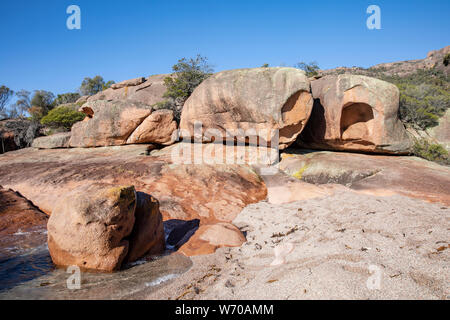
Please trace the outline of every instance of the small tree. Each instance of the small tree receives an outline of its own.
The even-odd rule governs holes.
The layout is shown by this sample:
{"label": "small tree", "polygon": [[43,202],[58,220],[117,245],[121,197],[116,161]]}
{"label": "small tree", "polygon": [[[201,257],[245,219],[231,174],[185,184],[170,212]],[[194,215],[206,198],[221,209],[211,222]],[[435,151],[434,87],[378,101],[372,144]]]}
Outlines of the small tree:
{"label": "small tree", "polygon": [[49,111],[53,108],[54,104],[54,97],[53,93],[43,90],[36,90],[33,95],[31,99],[31,106],[28,110],[33,120],[39,121],[43,117],[47,115]]}
{"label": "small tree", "polygon": [[5,117],[7,116],[6,109],[6,105],[7,103],[13,95],[14,93],[14,91],[3,85],[0,88],[0,119]]}
{"label": "small tree", "polygon": [[317,63],[318,62],[309,62],[311,63],[299,62],[301,63],[297,63],[294,67],[295,67],[304,71],[308,77],[312,77],[313,76],[318,75],[318,72],[320,69]]}
{"label": "small tree", "polygon": [[66,93],[64,94],[58,94],[57,97],[54,102],[54,105],[57,106],[64,104],[74,103],[80,98],[80,94],[78,93]]}
{"label": "small tree", "polygon": [[164,81],[167,90],[163,97],[174,99],[176,102],[180,102],[183,104],[189,97],[197,86],[204,80],[212,74],[213,70],[207,63],[207,58],[197,55],[197,57],[188,59],[184,58],[180,59],[172,68],[173,72],[172,76],[166,77]]}
{"label": "small tree", "polygon": [[262,65],[261,68],[267,68],[270,66],[268,65],[270,64],[266,63]]}
{"label": "small tree", "polygon": [[113,84],[114,84],[114,81],[110,81],[106,82],[104,81],[103,77],[102,77],[98,75],[93,78],[91,78],[87,77],[83,80],[79,90],[82,95],[88,95],[90,96],[95,94],[108,88]]}
{"label": "small tree", "polygon": [[21,90],[16,93],[17,100],[16,103],[12,106],[11,107],[11,112],[15,114],[17,118],[18,117],[24,117],[25,115],[31,107],[31,105],[30,92],[25,90]]}
{"label": "small tree", "polygon": [[171,76],[165,78],[164,81],[167,90],[163,97],[168,99],[154,105],[155,108],[160,109],[169,109],[173,111],[175,118],[179,121],[181,114],[181,109],[185,102],[190,96],[198,85],[212,74],[213,70],[211,66],[207,62],[208,58],[198,55],[194,58],[187,59],[185,58],[180,59],[172,68],[173,72]]}

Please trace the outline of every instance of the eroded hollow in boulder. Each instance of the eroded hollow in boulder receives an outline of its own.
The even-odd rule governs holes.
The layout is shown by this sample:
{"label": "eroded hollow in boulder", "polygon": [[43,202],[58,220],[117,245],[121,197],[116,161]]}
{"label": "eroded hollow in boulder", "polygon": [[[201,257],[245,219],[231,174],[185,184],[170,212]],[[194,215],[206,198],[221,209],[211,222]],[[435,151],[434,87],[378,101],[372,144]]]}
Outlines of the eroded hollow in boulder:
{"label": "eroded hollow in boulder", "polygon": [[312,97],[310,93],[302,90],[300,90],[292,95],[285,103],[281,110],[283,126],[280,130],[279,135],[280,143],[286,142],[296,138],[301,132],[310,114],[310,107],[307,106],[312,103],[311,102]]}
{"label": "eroded hollow in boulder", "polygon": [[80,111],[84,113],[88,118],[93,118],[94,114],[94,110],[93,112],[92,108],[85,106],[84,106],[80,108]]}
{"label": "eroded hollow in boulder", "polygon": [[343,140],[362,140],[366,142],[371,143],[371,135],[373,131],[373,124],[374,114],[371,106],[367,104],[363,103],[351,103],[343,107],[342,111],[340,127],[341,129],[341,136]]}

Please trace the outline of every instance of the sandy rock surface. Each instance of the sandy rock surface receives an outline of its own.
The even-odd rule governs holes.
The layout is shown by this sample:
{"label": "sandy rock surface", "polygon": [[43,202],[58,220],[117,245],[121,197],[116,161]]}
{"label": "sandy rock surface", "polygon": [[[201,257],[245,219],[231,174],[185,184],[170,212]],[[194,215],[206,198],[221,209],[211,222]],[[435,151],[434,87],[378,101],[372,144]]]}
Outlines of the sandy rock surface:
{"label": "sandy rock surface", "polygon": [[[348,189],[329,196],[304,200],[287,204],[271,204],[265,201],[247,206],[233,222],[247,234],[247,242],[240,248],[223,248],[210,255],[193,257],[194,267],[182,277],[146,298],[154,299],[361,299],[449,299],[449,269],[450,249],[448,234],[450,211],[448,207],[398,195],[386,197],[359,194]],[[293,251],[284,257],[286,263],[276,266],[270,266],[276,257],[273,249],[293,245]]]}

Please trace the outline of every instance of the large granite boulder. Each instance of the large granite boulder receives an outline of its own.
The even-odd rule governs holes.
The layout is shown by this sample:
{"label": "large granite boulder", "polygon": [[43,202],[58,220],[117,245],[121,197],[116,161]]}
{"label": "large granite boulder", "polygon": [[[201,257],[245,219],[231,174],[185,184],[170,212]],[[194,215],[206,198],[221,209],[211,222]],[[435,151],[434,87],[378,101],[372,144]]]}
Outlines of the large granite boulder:
{"label": "large granite boulder", "polygon": [[59,199],[48,222],[48,246],[53,261],[56,265],[63,266],[75,265],[85,269],[89,269],[101,271],[111,271],[118,270],[124,262],[133,262],[147,254],[155,255],[163,253],[165,248],[164,230],[158,201],[150,195],[140,192],[135,192],[134,186],[122,186],[118,187],[107,183],[95,183],[79,186]]}
{"label": "large granite boulder", "polygon": [[163,96],[167,89],[164,84],[164,79],[169,75],[163,74],[159,75],[154,75],[147,78],[139,78],[123,81],[113,85],[109,88],[94,95],[88,98],[87,101],[91,102],[99,100],[129,100],[141,102],[150,106],[155,104],[164,100]]}
{"label": "large granite boulder", "polygon": [[174,118],[174,114],[172,110],[162,109],[153,112],[143,121],[129,137],[126,142],[128,144],[151,143],[163,145],[170,145],[175,141],[176,137],[177,124]]}
{"label": "large granite boulder", "polygon": [[176,138],[171,135],[176,129],[176,123],[173,119],[173,113],[168,110],[152,113],[152,107],[141,102],[126,100],[115,100],[113,101],[101,100],[89,101],[82,106],[79,110],[85,113],[87,117],[82,121],[74,124],[71,131],[72,132],[69,144],[72,147],[87,147],[108,146],[141,143],[172,144]]}
{"label": "large granite boulder", "polygon": [[127,237],[131,234],[135,221],[136,194],[133,186],[122,187],[116,187],[104,184],[93,184],[79,187],[59,199],[48,222],[48,246],[53,262],[59,266],[69,266],[73,265],[88,269],[107,271],[113,271],[119,269],[128,252],[129,244]]}
{"label": "large granite boulder", "polygon": [[69,141],[71,136],[71,132],[61,132],[63,133],[58,133],[51,135],[37,138],[33,140],[32,147],[42,149],[47,149],[68,148],[69,146]]}
{"label": "large granite boulder", "polygon": [[306,127],[301,134],[299,139],[302,146],[317,149],[340,150],[348,150],[368,152],[395,153],[405,153],[409,151],[411,142],[402,123],[398,118],[399,98],[399,90],[395,85],[376,79],[364,76],[352,75],[339,75],[337,76],[327,76],[311,82],[312,94],[314,98],[314,104],[313,111]]}
{"label": "large granite boulder", "polygon": [[[270,146],[284,148],[293,143],[304,127],[310,115],[313,103],[310,92],[310,83],[303,71],[292,68],[258,68],[254,69],[243,69],[226,71],[215,74],[201,83],[186,102],[182,111],[180,127],[183,138],[192,137],[199,141],[209,142],[215,140],[250,142],[255,145],[257,135],[260,145],[266,142]],[[196,121],[202,124],[202,130],[198,132],[194,128]],[[279,131],[279,142],[274,133]]]}

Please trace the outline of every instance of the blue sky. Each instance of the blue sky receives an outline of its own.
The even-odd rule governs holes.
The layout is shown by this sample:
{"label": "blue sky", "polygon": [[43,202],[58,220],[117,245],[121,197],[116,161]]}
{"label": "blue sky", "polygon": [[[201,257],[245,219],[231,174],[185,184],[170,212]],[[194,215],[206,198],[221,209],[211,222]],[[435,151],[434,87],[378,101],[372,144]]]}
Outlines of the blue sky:
{"label": "blue sky", "polygon": [[[368,67],[377,63],[424,58],[428,51],[438,49],[450,44],[450,0],[407,1],[403,0],[342,1],[262,0],[157,0],[108,0],[50,0],[46,1],[2,0],[0,4],[0,26],[2,31],[0,55],[0,85],[4,84],[16,91],[22,89],[31,90],[40,89],[60,93],[76,91],[85,76],[101,75],[107,80],[119,81],[136,77],[171,72],[171,67],[179,58],[194,56],[198,53],[209,58],[216,71],[247,67],[258,67],[265,63],[275,66],[283,65],[290,66],[301,61],[317,61],[322,69],[340,66],[359,66]],[[81,9],[82,30],[67,30],[66,25],[66,7],[76,3]],[[382,30],[368,30],[366,26],[367,8],[371,3],[381,7]]]}

